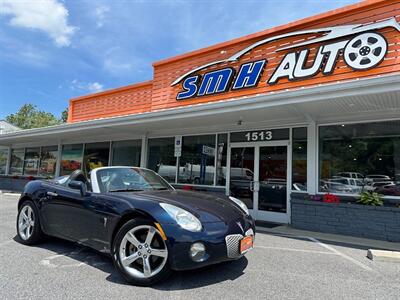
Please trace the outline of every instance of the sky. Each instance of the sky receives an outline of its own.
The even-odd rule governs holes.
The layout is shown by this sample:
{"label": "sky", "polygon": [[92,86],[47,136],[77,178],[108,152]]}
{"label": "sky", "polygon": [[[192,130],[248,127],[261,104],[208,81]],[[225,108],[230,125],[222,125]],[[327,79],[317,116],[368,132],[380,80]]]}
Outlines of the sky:
{"label": "sky", "polygon": [[153,73],[152,63],[156,61],[256,32],[357,2],[357,0],[274,0],[255,1],[249,0],[179,1],[175,0],[155,1],[115,0],[111,1],[57,0],[0,0],[0,119],[16,112],[24,103],[32,103],[40,109],[55,114],[58,118],[68,105],[68,99],[75,97],[152,79]]}

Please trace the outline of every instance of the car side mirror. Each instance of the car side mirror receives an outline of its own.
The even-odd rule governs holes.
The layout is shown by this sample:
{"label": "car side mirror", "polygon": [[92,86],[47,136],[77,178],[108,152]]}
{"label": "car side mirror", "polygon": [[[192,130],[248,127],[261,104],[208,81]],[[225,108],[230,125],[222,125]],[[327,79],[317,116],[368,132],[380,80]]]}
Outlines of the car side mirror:
{"label": "car side mirror", "polygon": [[80,193],[83,198],[87,193],[87,189],[86,184],[80,181],[79,181],[71,180],[68,185],[70,188],[80,190]]}

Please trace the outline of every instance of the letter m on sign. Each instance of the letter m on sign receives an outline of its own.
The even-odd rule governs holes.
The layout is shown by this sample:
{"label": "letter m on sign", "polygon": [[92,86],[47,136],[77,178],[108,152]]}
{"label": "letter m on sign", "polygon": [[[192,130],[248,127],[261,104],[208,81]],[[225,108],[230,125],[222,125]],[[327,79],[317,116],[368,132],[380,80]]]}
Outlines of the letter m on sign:
{"label": "letter m on sign", "polygon": [[212,94],[226,91],[229,87],[230,82],[234,72],[232,68],[223,69],[207,73],[203,77],[203,79],[198,92],[197,96],[200,96]]}

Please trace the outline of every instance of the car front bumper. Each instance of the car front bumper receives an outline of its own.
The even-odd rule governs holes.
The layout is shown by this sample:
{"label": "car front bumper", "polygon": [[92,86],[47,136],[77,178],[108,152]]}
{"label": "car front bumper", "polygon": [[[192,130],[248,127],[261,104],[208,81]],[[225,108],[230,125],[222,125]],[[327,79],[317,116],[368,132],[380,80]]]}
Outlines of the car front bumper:
{"label": "car front bumper", "polygon": [[[161,224],[162,227],[168,238],[167,243],[169,254],[169,261],[170,265],[173,270],[186,270],[198,268],[226,261],[238,259],[244,255],[240,253],[239,248],[240,240],[244,237],[250,235],[255,236],[255,225],[254,220],[249,216],[247,216],[227,223],[223,222],[203,223],[203,230],[200,232],[190,232],[181,228],[178,224]],[[199,262],[193,261],[190,256],[190,248],[192,244],[198,242],[204,243],[206,250],[206,260]]]}

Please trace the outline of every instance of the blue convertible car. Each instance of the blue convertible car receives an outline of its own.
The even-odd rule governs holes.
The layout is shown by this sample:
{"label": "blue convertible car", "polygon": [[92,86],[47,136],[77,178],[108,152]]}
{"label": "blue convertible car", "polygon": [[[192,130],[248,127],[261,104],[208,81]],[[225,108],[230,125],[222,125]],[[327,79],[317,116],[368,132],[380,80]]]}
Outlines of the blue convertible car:
{"label": "blue convertible car", "polygon": [[29,245],[39,242],[47,235],[74,241],[111,255],[114,265],[127,281],[133,284],[148,286],[168,276],[172,270],[186,270],[240,258],[254,245],[255,225],[244,203],[233,197],[217,196],[187,191],[176,190],[156,173],[148,169],[128,167],[105,167],[92,170],[88,180],[80,170],[75,171],[70,175],[47,181],[43,180],[33,181],[26,185],[18,204],[17,230],[21,243]]}

